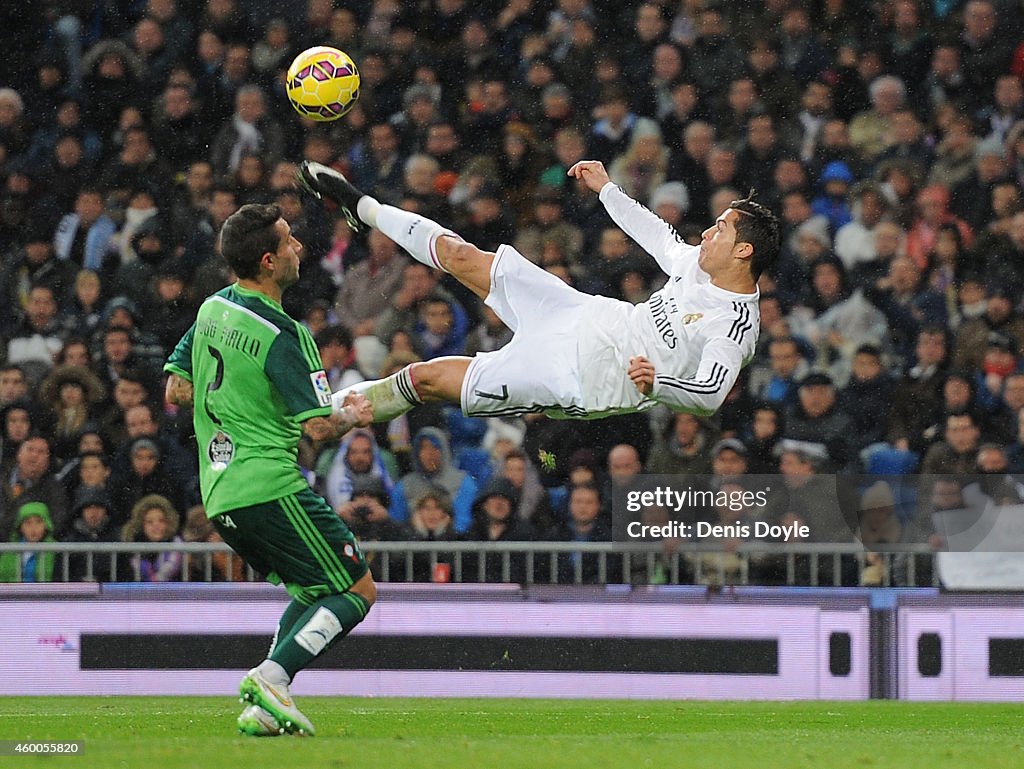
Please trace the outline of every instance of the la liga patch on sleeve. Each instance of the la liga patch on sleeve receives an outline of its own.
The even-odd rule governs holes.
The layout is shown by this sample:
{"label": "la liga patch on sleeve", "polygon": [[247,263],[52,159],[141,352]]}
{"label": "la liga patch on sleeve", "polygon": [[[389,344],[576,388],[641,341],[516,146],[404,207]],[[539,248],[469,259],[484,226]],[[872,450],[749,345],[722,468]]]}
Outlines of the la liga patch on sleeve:
{"label": "la liga patch on sleeve", "polygon": [[327,406],[331,405],[331,391],[327,376],[324,370],[320,370],[309,375],[320,406]]}

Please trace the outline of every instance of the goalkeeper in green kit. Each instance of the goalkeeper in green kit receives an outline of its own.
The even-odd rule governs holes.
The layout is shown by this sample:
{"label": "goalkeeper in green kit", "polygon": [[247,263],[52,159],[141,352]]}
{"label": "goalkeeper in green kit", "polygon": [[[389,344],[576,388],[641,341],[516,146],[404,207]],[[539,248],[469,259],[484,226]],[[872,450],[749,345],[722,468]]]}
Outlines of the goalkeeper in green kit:
{"label": "goalkeeper in green kit", "polygon": [[313,724],[296,707],[288,688],[294,676],[361,622],[376,599],[376,588],[355,537],[324,499],[312,492],[297,465],[297,445],[303,432],[315,442],[333,439],[355,426],[372,422],[372,405],[360,395],[349,399],[339,413],[332,415],[331,390],[316,346],[308,331],[284,312],[280,303],[282,291],[297,281],[302,249],[276,205],[246,205],[226,220],[221,231],[221,251],[239,280],[205,299],[195,322],[176,347],[163,369],[169,374],[166,396],[170,403],[193,406],[199,456],[201,492],[206,511],[223,540],[272,583],[284,584],[292,600],[281,618],[267,659],[242,678],[241,695],[249,704],[239,717],[239,730],[249,735],[314,734]]}

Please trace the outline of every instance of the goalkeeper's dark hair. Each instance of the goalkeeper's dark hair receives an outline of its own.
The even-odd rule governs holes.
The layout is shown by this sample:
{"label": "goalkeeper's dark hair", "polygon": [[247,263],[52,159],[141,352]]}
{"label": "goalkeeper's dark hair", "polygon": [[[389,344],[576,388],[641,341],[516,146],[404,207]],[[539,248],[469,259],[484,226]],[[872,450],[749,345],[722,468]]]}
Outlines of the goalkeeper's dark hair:
{"label": "goalkeeper's dark hair", "polygon": [[254,279],[258,277],[260,264],[263,256],[266,252],[276,253],[281,238],[274,225],[281,216],[281,208],[275,204],[246,204],[228,218],[223,224],[220,235],[222,255],[239,279]]}
{"label": "goalkeeper's dark hair", "polygon": [[750,260],[750,270],[755,281],[759,279],[762,273],[773,266],[781,249],[781,226],[778,217],[766,206],[754,200],[755,191],[751,190],[745,198],[733,201],[729,206],[740,214],[736,224],[737,242],[750,244],[753,248],[753,254]]}

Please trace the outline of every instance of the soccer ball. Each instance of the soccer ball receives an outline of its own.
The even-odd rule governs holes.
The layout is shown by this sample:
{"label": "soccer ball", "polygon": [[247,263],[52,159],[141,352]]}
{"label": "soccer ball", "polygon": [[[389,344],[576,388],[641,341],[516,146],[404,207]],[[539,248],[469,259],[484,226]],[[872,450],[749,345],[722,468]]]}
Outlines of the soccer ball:
{"label": "soccer ball", "polygon": [[331,47],[320,46],[307,49],[296,56],[286,75],[287,95],[292,105],[300,115],[315,121],[333,121],[345,115],[353,106],[359,95],[360,77],[356,64],[346,53]]}

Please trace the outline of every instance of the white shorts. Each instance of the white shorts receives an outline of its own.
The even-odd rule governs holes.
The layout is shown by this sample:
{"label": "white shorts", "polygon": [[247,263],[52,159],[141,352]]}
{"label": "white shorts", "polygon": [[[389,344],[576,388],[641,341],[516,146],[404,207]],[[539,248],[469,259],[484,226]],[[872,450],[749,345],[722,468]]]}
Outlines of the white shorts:
{"label": "white shorts", "polygon": [[485,301],[514,333],[512,340],[500,350],[477,354],[469,365],[462,387],[461,406],[466,416],[504,416],[543,412],[558,417],[586,418],[581,389],[578,347],[585,306],[596,298],[576,290],[531,262],[510,246],[502,244],[497,251],[491,270],[491,290]]}

